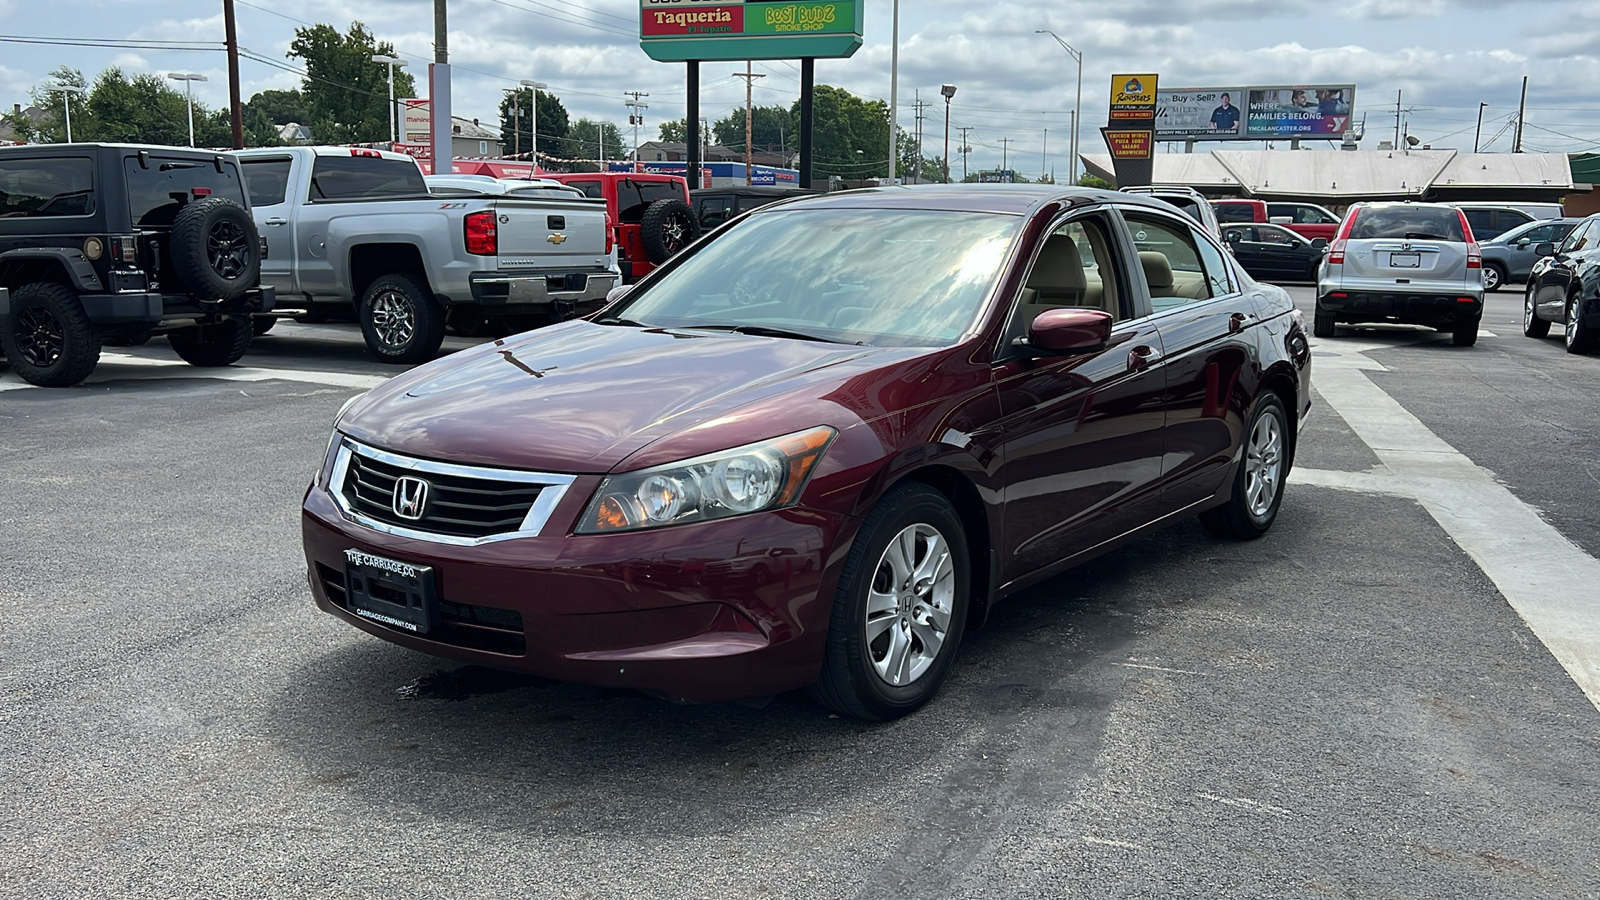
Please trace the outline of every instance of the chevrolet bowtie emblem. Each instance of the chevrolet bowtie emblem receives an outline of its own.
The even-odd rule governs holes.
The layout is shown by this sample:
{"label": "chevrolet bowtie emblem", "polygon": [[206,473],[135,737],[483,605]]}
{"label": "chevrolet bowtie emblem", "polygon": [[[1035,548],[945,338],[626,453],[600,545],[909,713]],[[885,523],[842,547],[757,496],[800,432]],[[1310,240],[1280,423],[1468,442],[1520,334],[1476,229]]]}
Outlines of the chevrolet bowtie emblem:
{"label": "chevrolet bowtie emblem", "polygon": [[566,235],[558,233],[553,233],[548,236],[547,241],[550,243],[559,245],[565,242],[567,238]]}

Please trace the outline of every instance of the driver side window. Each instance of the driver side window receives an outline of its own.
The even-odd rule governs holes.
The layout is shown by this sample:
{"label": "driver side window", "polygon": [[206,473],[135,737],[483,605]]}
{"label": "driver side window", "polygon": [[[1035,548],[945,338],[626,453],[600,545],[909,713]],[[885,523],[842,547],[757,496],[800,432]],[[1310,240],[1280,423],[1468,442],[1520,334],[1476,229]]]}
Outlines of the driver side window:
{"label": "driver side window", "polygon": [[1014,307],[1004,335],[1005,347],[1010,347],[1017,338],[1026,337],[1035,317],[1048,310],[1062,308],[1086,308],[1103,310],[1119,321],[1128,317],[1110,246],[1103,220],[1097,216],[1089,216],[1061,224],[1043,241]]}
{"label": "driver side window", "polygon": [[1571,233],[1562,247],[1562,252],[1576,252],[1585,249],[1592,244],[1592,233],[1595,229],[1595,223],[1587,220]]}

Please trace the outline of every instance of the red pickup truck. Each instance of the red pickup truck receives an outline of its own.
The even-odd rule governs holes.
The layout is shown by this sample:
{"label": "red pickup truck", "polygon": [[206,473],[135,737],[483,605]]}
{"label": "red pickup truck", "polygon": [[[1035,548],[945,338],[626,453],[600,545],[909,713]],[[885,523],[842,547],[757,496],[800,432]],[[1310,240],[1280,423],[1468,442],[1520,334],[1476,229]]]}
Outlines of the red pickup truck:
{"label": "red pickup truck", "polygon": [[701,235],[701,226],[690,205],[686,178],[674,175],[627,172],[601,172],[597,173],[552,173],[541,175],[582,190],[588,197],[605,199],[618,251],[623,283],[634,283]]}
{"label": "red pickup truck", "polygon": [[1337,233],[1341,220],[1336,214],[1318,205],[1299,202],[1269,202],[1247,199],[1226,199],[1211,201],[1220,224],[1241,223],[1270,223],[1282,225],[1309,239],[1322,238],[1331,242]]}

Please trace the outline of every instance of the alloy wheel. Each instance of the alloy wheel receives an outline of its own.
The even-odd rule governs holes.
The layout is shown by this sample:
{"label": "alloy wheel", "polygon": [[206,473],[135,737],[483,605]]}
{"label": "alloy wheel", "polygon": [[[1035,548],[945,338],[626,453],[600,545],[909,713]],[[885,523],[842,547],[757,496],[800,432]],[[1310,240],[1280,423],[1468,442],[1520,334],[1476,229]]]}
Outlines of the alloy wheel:
{"label": "alloy wheel", "polygon": [[1531,331],[1536,318],[1535,305],[1531,288],[1525,293],[1524,316],[1524,332]]}
{"label": "alloy wheel", "polygon": [[1565,340],[1566,345],[1570,347],[1577,341],[1579,326],[1579,302],[1575,299],[1571,299],[1567,306]]}
{"label": "alloy wheel", "polygon": [[671,252],[675,253],[683,248],[686,243],[685,239],[689,229],[689,224],[684,216],[680,213],[676,213],[667,217],[662,225],[662,237],[664,246]]}
{"label": "alloy wheel", "polygon": [[241,277],[248,268],[250,249],[248,235],[235,221],[221,220],[214,225],[207,237],[207,258],[212,269],[224,279],[232,280]]}
{"label": "alloy wheel", "polygon": [[65,349],[65,336],[62,324],[49,309],[42,307],[31,307],[22,311],[18,319],[15,337],[22,357],[30,365],[42,368],[49,367],[60,359]]}
{"label": "alloy wheel", "polygon": [[1257,422],[1246,449],[1245,470],[1246,477],[1245,497],[1250,513],[1257,518],[1265,517],[1271,510],[1281,485],[1283,438],[1278,418],[1274,415],[1263,415]]}
{"label": "alloy wheel", "polygon": [[1498,269],[1493,265],[1487,265],[1483,267],[1483,278],[1486,291],[1492,291],[1497,289],[1500,284],[1500,274]]}
{"label": "alloy wheel", "polygon": [[401,348],[410,343],[416,332],[415,313],[409,299],[396,290],[386,290],[377,294],[371,301],[371,317],[374,330],[381,343],[388,347]]}
{"label": "alloy wheel", "polygon": [[885,548],[873,572],[865,613],[865,634],[869,660],[878,677],[893,687],[904,687],[918,680],[932,667],[946,641],[951,627],[956,585],[954,565],[948,541],[936,527],[919,522],[902,529]]}

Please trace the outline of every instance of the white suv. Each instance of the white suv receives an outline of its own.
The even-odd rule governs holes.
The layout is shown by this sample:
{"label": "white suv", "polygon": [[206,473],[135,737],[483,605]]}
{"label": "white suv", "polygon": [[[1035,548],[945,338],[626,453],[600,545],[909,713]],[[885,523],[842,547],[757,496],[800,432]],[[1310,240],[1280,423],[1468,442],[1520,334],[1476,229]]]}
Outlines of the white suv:
{"label": "white suv", "polygon": [[1423,325],[1452,333],[1456,346],[1474,345],[1485,302],[1481,252],[1464,213],[1451,205],[1420,203],[1366,203],[1353,206],[1348,212],[1319,271],[1314,336],[1323,338],[1334,337],[1337,324],[1388,322]]}

